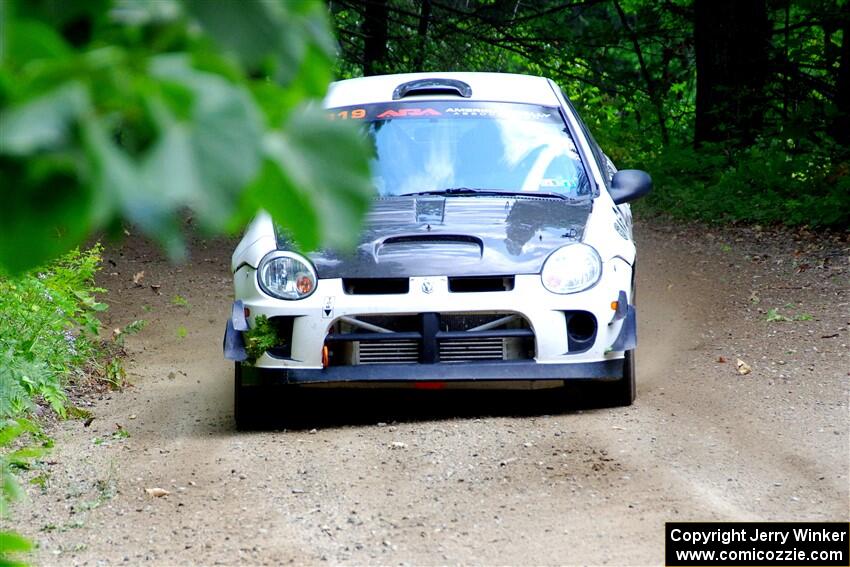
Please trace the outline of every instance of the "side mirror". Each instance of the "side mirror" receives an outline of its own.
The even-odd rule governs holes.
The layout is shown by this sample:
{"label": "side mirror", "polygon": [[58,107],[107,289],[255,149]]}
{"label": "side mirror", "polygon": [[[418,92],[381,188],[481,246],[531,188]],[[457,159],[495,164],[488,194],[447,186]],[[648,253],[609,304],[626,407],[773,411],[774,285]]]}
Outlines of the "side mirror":
{"label": "side mirror", "polygon": [[652,179],[646,172],[639,170],[620,170],[613,175],[611,188],[609,192],[615,204],[627,203],[635,200],[649,193],[652,188]]}

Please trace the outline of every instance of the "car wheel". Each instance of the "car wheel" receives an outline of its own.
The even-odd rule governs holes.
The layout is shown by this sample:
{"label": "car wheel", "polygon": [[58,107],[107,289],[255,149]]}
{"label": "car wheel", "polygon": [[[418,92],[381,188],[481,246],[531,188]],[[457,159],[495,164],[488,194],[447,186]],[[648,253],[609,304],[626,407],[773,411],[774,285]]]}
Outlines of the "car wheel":
{"label": "car wheel", "polygon": [[[602,388],[599,397],[599,402],[606,407],[628,406],[632,405],[636,397],[635,349],[625,351],[625,357],[622,377],[618,380],[611,382],[601,383]],[[632,273],[632,303],[636,305],[636,288],[635,284],[636,270],[636,265]]]}
{"label": "car wheel", "polygon": [[635,349],[626,351],[622,377],[614,382],[602,383],[601,401],[610,407],[623,406],[630,406],[634,402],[636,395],[635,356]]}
{"label": "car wheel", "polygon": [[260,410],[259,406],[261,397],[258,392],[260,386],[247,386],[242,383],[243,365],[241,362],[235,362],[234,375],[234,416],[237,430],[248,430],[256,428],[259,423]]}
{"label": "car wheel", "polygon": [[635,366],[634,360],[635,350],[628,350],[625,354],[622,376],[615,380],[566,380],[563,389],[565,397],[565,407],[574,408],[597,408],[631,406],[634,401],[636,393]]}

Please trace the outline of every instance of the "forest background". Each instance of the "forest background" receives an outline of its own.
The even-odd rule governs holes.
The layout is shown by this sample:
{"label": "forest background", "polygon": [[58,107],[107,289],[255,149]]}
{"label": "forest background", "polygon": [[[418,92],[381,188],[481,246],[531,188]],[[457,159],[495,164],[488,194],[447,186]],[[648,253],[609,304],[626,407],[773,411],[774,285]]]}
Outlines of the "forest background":
{"label": "forest background", "polygon": [[651,172],[657,188],[646,205],[675,215],[715,222],[781,223],[796,226],[847,227],[850,219],[850,3],[833,0],[593,0],[566,2],[558,0],[472,2],[467,0],[331,0],[330,5],[341,50],[338,74],[342,77],[420,71],[490,71],[544,75],[556,81],[575,104],[600,143],[619,168],[640,168]]}

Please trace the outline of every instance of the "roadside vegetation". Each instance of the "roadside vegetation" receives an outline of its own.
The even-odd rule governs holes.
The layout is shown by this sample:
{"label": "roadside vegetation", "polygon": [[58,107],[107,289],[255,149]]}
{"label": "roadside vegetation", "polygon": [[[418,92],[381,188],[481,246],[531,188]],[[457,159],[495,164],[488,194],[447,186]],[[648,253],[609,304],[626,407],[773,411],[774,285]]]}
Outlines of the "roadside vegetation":
{"label": "roadside vegetation", "polygon": [[115,382],[107,364],[104,368],[100,361],[103,350],[99,342],[100,323],[96,315],[108,307],[96,299],[96,294],[104,290],[95,286],[94,277],[100,262],[100,245],[85,251],[73,250],[49,266],[17,277],[0,277],[0,344],[4,345],[0,357],[0,369],[4,391],[0,398],[0,415],[9,416],[21,415],[37,407],[48,407],[61,417],[67,416],[67,397],[63,384],[84,378],[94,371]]}
{"label": "roadside vegetation", "polygon": [[[101,262],[101,246],[97,244],[85,250],[74,249],[48,265],[16,276],[0,276],[0,429],[0,519],[8,520],[13,512],[13,504],[23,493],[15,472],[36,467],[52,445],[52,440],[42,431],[42,423],[57,419],[91,417],[87,411],[76,407],[68,392],[121,387],[124,381],[122,358],[124,337],[141,329],[145,322],[135,321],[111,334],[111,338],[103,339],[98,314],[107,309],[107,305],[99,301],[98,296],[103,290],[96,286],[95,277]],[[9,560],[9,554],[27,551],[31,544],[13,533],[0,533],[0,565]]]}
{"label": "roadside vegetation", "polygon": [[635,207],[639,211],[664,213],[679,219],[694,219],[714,224],[742,222],[751,224],[840,229],[850,226],[850,161],[844,156],[846,149],[827,136],[816,143],[776,139],[759,139],[754,145],[739,149],[729,150],[718,144],[708,144],[698,149],[684,145],[672,146],[659,149],[645,148],[641,152],[641,142],[637,139],[629,152],[622,151],[620,145],[612,145],[612,157],[618,163],[651,171],[657,189]]}

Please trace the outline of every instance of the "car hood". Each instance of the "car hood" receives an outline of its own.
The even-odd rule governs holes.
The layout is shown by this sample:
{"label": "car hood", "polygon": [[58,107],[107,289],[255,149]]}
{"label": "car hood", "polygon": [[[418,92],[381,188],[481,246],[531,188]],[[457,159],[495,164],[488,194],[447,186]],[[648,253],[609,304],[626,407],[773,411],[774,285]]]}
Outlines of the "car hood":
{"label": "car hood", "polygon": [[[438,275],[451,276],[483,276],[539,273],[545,260],[553,250],[563,245],[581,240],[592,205],[590,201],[577,202],[539,197],[445,197],[422,196],[384,198],[376,201],[366,217],[357,248],[353,252],[343,253],[325,249],[308,255],[314,264],[320,278],[376,278]],[[279,240],[279,248],[289,248],[286,238]]]}

